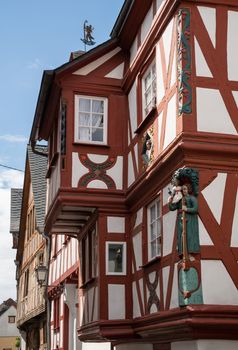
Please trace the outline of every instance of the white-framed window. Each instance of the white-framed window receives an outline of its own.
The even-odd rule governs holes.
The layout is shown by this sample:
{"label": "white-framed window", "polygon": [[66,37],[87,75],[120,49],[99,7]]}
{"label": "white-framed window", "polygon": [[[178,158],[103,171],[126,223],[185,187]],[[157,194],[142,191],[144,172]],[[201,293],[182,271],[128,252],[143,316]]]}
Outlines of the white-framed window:
{"label": "white-framed window", "polygon": [[142,81],[142,92],[143,104],[142,102],[143,108],[143,118],[145,118],[148,113],[156,106],[156,65],[154,61],[147,70],[143,76]]}
{"label": "white-framed window", "polygon": [[162,224],[161,211],[161,207],[160,196],[149,205],[147,210],[148,216],[147,214],[148,222],[148,247],[149,259],[152,259],[158,256],[161,256],[161,238]]}
{"label": "white-framed window", "polygon": [[106,274],[109,275],[126,275],[126,242],[106,242]]}
{"label": "white-framed window", "polygon": [[76,95],[75,98],[75,142],[91,143],[96,144],[107,144],[107,118],[108,102],[107,98],[81,95]]}

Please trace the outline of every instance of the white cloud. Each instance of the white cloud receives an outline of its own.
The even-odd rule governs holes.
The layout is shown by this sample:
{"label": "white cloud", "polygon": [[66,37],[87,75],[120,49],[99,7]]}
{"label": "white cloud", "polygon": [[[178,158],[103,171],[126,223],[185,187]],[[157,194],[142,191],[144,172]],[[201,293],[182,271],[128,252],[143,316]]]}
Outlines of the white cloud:
{"label": "white cloud", "polygon": [[10,297],[15,299],[16,296],[15,266],[14,262],[16,251],[12,249],[12,237],[9,232],[10,228],[10,196],[11,188],[21,188],[23,183],[23,174],[16,171],[10,170],[5,170],[0,172],[0,199],[1,197],[0,206],[0,231],[1,235],[0,254],[0,303]]}
{"label": "white cloud", "polygon": [[28,63],[27,68],[30,69],[36,70],[40,68],[41,67],[41,63],[39,59],[37,58],[35,58],[34,61]]}
{"label": "white cloud", "polygon": [[27,142],[28,139],[25,136],[21,135],[14,135],[7,134],[3,135],[0,135],[0,140],[2,140],[10,142]]}

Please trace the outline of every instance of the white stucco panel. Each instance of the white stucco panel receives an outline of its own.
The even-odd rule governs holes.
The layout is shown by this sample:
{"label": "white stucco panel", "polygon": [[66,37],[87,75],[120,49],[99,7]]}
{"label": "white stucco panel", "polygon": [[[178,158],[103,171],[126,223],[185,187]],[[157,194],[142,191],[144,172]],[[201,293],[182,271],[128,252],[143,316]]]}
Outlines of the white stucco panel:
{"label": "white stucco panel", "polygon": [[170,100],[168,104],[168,109],[167,113],[166,126],[165,134],[164,145],[163,149],[164,149],[175,139],[176,135],[176,95],[174,95]]}
{"label": "white stucco panel", "polygon": [[133,301],[133,315],[134,319],[136,317],[140,317],[141,315],[139,302],[138,298],[138,294],[137,289],[136,282],[133,282],[132,285]]}
{"label": "white stucco panel", "polygon": [[137,35],[131,46],[130,51],[130,64],[131,64],[136,56],[137,52]]}
{"label": "white stucco panel", "polygon": [[125,285],[119,284],[109,284],[108,287],[108,316],[109,320],[116,319],[125,319]]}
{"label": "white stucco panel", "polygon": [[133,165],[131,151],[128,156],[128,187],[135,181],[135,177]]}
{"label": "white stucco panel", "polygon": [[79,75],[86,75],[93,71],[93,70],[97,68],[108,60],[121,50],[122,49],[118,47],[104,55],[97,59],[85,66],[79,69],[72,74]]}
{"label": "white stucco panel", "polygon": [[137,211],[136,215],[136,219],[135,226],[133,227],[137,227],[140,223],[141,225],[143,218],[143,208],[141,208]]}
{"label": "white stucco panel", "polygon": [[238,305],[238,294],[237,289],[234,284],[230,276],[222,262],[223,261],[217,260],[201,260],[201,271],[203,291],[203,296],[204,304],[209,304],[232,305]]}
{"label": "white stucco panel", "polygon": [[87,186],[87,188],[91,188],[104,189],[108,189],[107,184],[102,181],[98,180],[94,180],[90,182],[89,182]]}
{"label": "white stucco panel", "polygon": [[156,96],[157,104],[159,104],[163,98],[165,94],[165,89],[163,77],[162,65],[161,56],[161,52],[159,44],[159,42],[156,46],[156,78],[157,76],[156,85],[157,86],[156,93],[157,94]]}
{"label": "white stucco panel", "polygon": [[238,247],[238,193],[237,191],[236,198],[235,211],[234,213],[232,229],[231,244],[232,247]]}
{"label": "white stucco panel", "polygon": [[213,76],[210,70],[203,54],[201,50],[200,46],[198,42],[195,37],[194,41],[195,45],[195,53],[196,75],[198,76],[209,77],[213,77]]}
{"label": "white stucco panel", "polygon": [[118,79],[122,79],[123,78],[124,66],[124,62],[123,62],[106,75],[105,77],[110,78]]}
{"label": "white stucco panel", "polygon": [[169,61],[171,48],[171,44],[173,31],[173,21],[172,19],[166,28],[164,33],[163,34],[163,42],[164,46],[165,58],[167,70],[168,70]]}
{"label": "white stucco panel", "polygon": [[223,173],[219,173],[217,177],[202,191],[202,193],[207,202],[207,203],[211,210],[218,224],[220,224],[221,217],[221,213],[223,204],[224,193],[227,175],[227,174]]}
{"label": "white stucco panel", "polygon": [[229,114],[227,110],[219,90],[203,88],[197,88],[197,127],[198,131],[202,131],[207,132],[228,134],[237,135],[237,132],[232,122]]}
{"label": "white stucco panel", "polygon": [[85,350],[111,350],[111,343],[109,342],[102,342],[98,343],[100,342],[94,343],[89,342],[83,343],[85,342],[80,342],[80,346],[82,346],[78,349]]}
{"label": "white stucco panel", "polygon": [[237,105],[238,108],[238,91],[232,91],[233,96]]}
{"label": "white stucco panel", "polygon": [[113,167],[106,171],[107,175],[108,175],[114,180],[117,189],[122,189],[123,187],[123,158],[122,156],[118,156],[115,164]]}
{"label": "white stucco panel", "polygon": [[203,21],[205,26],[207,30],[211,40],[214,47],[216,46],[216,10],[215,8],[200,6],[198,6],[198,9]]}
{"label": "white stucco panel", "polygon": [[170,305],[170,309],[174,308],[179,307],[178,298],[178,279],[177,264],[175,264],[174,269],[173,283],[172,288],[171,298]]}
{"label": "white stucco panel", "polygon": [[237,66],[238,58],[238,45],[237,41],[238,23],[238,12],[234,11],[228,11],[228,22],[227,43],[227,50],[228,72],[228,79],[237,81],[238,79],[238,64]]}
{"label": "white stucco panel", "polygon": [[172,251],[173,240],[174,238],[175,227],[177,216],[177,211],[171,211],[169,212],[163,216],[163,246],[162,248],[163,256],[165,256],[171,253]]}
{"label": "white stucco panel", "polygon": [[163,280],[163,291],[164,301],[164,305],[166,302],[167,295],[168,285],[168,281],[170,268],[169,266],[165,266],[167,267],[163,268],[162,272]]}
{"label": "white stucco panel", "polygon": [[141,42],[142,44],[145,39],[150,30],[153,19],[153,13],[152,6],[151,6],[145,17],[143,23],[142,21],[141,30]]}
{"label": "white stucco panel", "polygon": [[157,14],[158,16],[158,14],[161,10],[162,7],[165,2],[165,0],[156,0],[157,10],[156,16]]}
{"label": "white stucco panel", "polygon": [[142,233],[140,232],[134,236],[133,237],[133,245],[135,258],[136,264],[136,269],[139,270],[142,265]]}
{"label": "white stucco panel", "polygon": [[89,154],[91,153],[87,154],[88,158],[93,162],[97,164],[104,163],[106,160],[107,162],[108,157],[107,155],[93,154]]}
{"label": "white stucco panel", "polygon": [[135,81],[128,95],[129,108],[130,120],[132,131],[132,135],[134,132],[137,128],[137,106],[136,89],[136,81]]}
{"label": "white stucco panel", "polygon": [[123,217],[116,217],[108,216],[107,219],[107,227],[108,233],[125,233],[125,218]]}
{"label": "white stucco panel", "polygon": [[136,167],[138,172],[138,143],[136,143],[134,147],[134,152],[136,163]]}
{"label": "white stucco panel", "polygon": [[168,184],[168,185],[164,187],[162,192],[163,198],[163,206],[168,204],[168,197],[169,199],[168,189],[170,188],[171,191],[172,187],[171,183]]}
{"label": "white stucco panel", "polygon": [[176,55],[176,51],[175,49],[173,57],[172,66],[171,79],[170,86],[174,86],[172,85],[175,84],[177,80],[177,66]]}
{"label": "white stucco panel", "polygon": [[199,225],[199,237],[200,245],[213,245],[213,243],[203,223],[199,217],[198,221]]}
{"label": "white stucco panel", "polygon": [[88,173],[88,168],[87,168],[80,162],[79,158],[78,153],[74,152],[72,154],[72,187],[74,187],[74,188],[78,186],[78,182],[80,178],[84,175]]}
{"label": "white stucco panel", "polygon": [[153,344],[143,343],[128,343],[126,344],[115,345],[114,350],[153,350]]}

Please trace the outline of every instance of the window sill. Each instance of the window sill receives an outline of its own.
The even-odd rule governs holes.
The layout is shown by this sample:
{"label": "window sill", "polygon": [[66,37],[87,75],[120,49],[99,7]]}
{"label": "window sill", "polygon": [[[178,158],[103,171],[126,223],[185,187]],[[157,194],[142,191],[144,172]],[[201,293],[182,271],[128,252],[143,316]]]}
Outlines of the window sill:
{"label": "window sill", "polygon": [[145,117],[141,123],[140,123],[138,127],[135,131],[134,133],[137,134],[139,134],[142,130],[146,128],[151,121],[151,119],[155,117],[157,111],[157,107],[155,106],[154,106]]}
{"label": "window sill", "polygon": [[145,264],[141,266],[138,266],[143,269],[148,267],[156,263],[160,262],[161,258],[161,256],[157,256],[155,257],[149,261]]}
{"label": "window sill", "polygon": [[95,277],[94,277],[90,279],[84,283],[80,286],[80,289],[87,289],[90,285],[94,283],[96,279]]}
{"label": "window sill", "polygon": [[94,146],[99,147],[109,148],[111,147],[107,144],[101,143],[94,143],[86,142],[78,141],[74,141],[73,144],[75,146],[79,146],[77,145],[84,146],[88,146],[92,147],[90,146],[96,147]]}

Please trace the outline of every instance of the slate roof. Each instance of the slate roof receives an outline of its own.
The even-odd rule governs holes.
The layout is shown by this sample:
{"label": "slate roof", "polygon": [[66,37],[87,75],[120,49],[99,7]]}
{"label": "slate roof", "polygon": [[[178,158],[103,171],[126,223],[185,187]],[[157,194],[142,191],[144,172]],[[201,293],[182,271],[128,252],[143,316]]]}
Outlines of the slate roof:
{"label": "slate roof", "polygon": [[46,183],[47,161],[48,161],[47,154],[47,146],[35,146],[35,150],[39,152],[44,153],[46,156],[34,153],[30,145],[27,145],[27,153],[29,162],[31,179],[32,183],[32,188],[34,199],[36,216],[36,220],[37,226],[42,233],[44,226],[46,204]]}
{"label": "slate roof", "polygon": [[8,299],[1,304],[0,305],[0,316],[12,306],[14,306],[16,309],[17,303],[12,299],[10,298]]}
{"label": "slate roof", "polygon": [[20,218],[21,212],[22,200],[23,190],[18,188],[12,188],[11,191],[11,201],[10,220],[10,233],[19,233]]}

